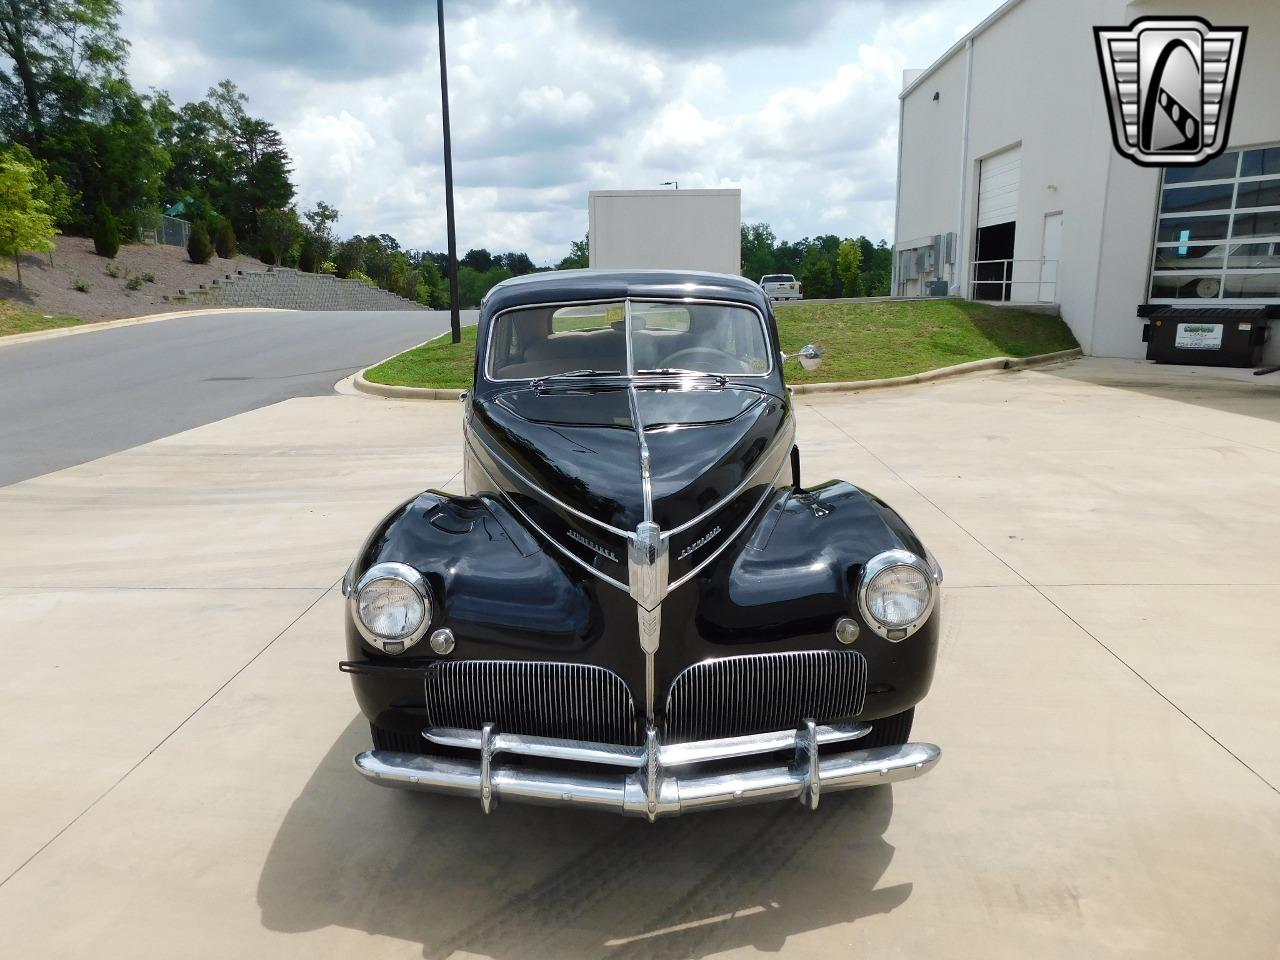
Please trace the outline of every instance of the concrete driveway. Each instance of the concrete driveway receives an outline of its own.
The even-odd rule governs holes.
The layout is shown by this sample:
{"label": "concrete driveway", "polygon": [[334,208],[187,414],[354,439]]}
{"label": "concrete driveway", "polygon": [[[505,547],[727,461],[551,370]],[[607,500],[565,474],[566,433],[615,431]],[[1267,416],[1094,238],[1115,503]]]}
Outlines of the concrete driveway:
{"label": "concrete driveway", "polygon": [[944,746],[944,762],[924,780],[827,798],[815,815],[785,804],[648,823],[508,804],[486,819],[474,803],[383,791],[359,780],[348,763],[368,738],[342,675],[338,579],[367,528],[394,502],[425,486],[458,486],[459,406],[332,396],[290,400],[0,490],[0,632],[7,656],[0,677],[0,922],[6,956],[38,958],[671,957],[781,953],[789,957],[1275,958],[1280,936],[1280,710],[1280,388],[1128,363],[1090,362],[855,396],[804,397],[799,410],[806,480],[844,475],[892,501],[928,540],[947,571],[946,628],[936,685],[917,715],[917,734]]}

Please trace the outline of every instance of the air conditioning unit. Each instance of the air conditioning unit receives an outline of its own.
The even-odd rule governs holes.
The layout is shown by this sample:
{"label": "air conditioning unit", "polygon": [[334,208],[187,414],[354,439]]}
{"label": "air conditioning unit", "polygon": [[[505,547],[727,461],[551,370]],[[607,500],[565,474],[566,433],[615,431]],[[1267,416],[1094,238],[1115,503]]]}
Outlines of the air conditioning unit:
{"label": "air conditioning unit", "polygon": [[933,297],[945,297],[949,295],[949,283],[945,280],[929,280],[926,285],[926,296]]}

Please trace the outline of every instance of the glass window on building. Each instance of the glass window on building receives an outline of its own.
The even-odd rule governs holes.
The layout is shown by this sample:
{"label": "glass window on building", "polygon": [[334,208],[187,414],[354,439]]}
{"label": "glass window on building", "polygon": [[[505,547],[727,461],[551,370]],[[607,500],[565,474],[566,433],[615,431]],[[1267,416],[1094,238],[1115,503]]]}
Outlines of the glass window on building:
{"label": "glass window on building", "polygon": [[1164,173],[1149,296],[1154,303],[1190,300],[1229,302],[1275,302],[1280,300],[1280,146],[1225,153],[1200,167],[1167,169]]}

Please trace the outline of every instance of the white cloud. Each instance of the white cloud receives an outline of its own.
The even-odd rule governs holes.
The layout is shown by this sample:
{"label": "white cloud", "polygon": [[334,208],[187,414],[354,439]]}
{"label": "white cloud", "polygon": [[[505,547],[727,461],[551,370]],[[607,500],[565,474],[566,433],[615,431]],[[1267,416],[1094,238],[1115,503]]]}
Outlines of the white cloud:
{"label": "white cloud", "polygon": [[[793,0],[697,3],[657,0],[657,6],[596,0],[457,0],[449,5],[449,68],[460,247],[526,250],[539,264],[558,259],[586,230],[586,195],[593,188],[650,188],[673,178],[688,186],[740,186],[746,218],[766,220],[786,240],[826,232],[891,237],[896,156],[897,95],[903,67],[926,65],[990,10],[996,0],[821,1],[800,6]],[[392,232],[407,246],[441,249],[444,245],[440,106],[432,5],[400,0],[365,6],[350,0],[288,0],[271,6],[231,0],[195,8],[178,0],[136,0],[128,6],[124,33],[133,42],[132,73],[136,85],[167,87],[181,103],[229,75],[251,96],[250,109],[279,126],[294,160],[301,205],[324,199],[341,209],[340,232]]]}

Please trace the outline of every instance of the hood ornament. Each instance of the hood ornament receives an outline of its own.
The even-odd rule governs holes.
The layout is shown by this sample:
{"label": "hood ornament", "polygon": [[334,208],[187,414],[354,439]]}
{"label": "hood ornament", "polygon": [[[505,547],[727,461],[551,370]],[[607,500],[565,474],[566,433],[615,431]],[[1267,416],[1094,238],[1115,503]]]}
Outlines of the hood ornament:
{"label": "hood ornament", "polygon": [[655,689],[655,656],[660,644],[661,620],[661,604],[668,590],[669,546],[658,525],[650,520],[639,523],[630,540],[628,555],[629,592],[637,604],[639,640],[646,662],[646,714],[651,724],[654,719]]}

